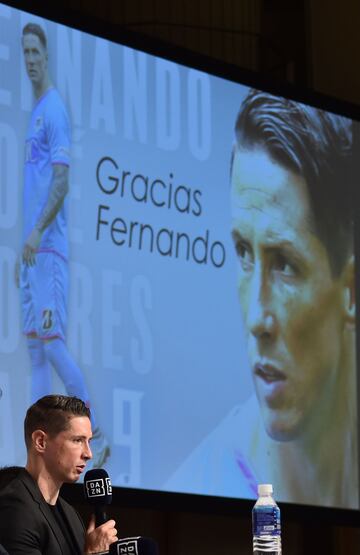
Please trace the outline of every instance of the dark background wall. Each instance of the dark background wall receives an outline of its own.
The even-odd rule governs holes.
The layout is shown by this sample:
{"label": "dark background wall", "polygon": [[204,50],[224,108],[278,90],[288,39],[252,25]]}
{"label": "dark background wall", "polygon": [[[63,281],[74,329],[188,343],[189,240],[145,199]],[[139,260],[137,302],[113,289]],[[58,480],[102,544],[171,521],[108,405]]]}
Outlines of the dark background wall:
{"label": "dark background wall", "polygon": [[341,99],[360,104],[360,49],[358,37],[360,20],[360,2],[356,0],[250,0],[102,0],[62,0],[61,6],[83,16],[89,15],[102,22],[108,22],[122,29],[137,31],[212,57],[216,59],[264,73],[275,79],[282,79]]}
{"label": "dark background wall", "polygon": [[[360,104],[359,40],[360,0],[243,0],[102,0],[63,0],[62,6],[83,17],[89,15],[103,24],[107,22],[118,26],[120,32],[125,29],[139,32],[237,66],[254,70],[268,76],[276,82],[286,81],[355,103]],[[227,514],[219,510],[217,514],[194,508],[189,501],[189,508],[167,507],[123,500],[120,492],[118,499],[109,512],[116,517],[120,536],[139,534],[152,536],[159,541],[161,555],[239,555],[251,553],[251,513]],[[293,515],[283,512],[283,553],[290,555],[317,554],[338,555],[358,555],[360,548],[360,517],[349,526],[308,518],[304,509],[303,514]],[[78,501],[77,505],[86,520],[89,509]]]}

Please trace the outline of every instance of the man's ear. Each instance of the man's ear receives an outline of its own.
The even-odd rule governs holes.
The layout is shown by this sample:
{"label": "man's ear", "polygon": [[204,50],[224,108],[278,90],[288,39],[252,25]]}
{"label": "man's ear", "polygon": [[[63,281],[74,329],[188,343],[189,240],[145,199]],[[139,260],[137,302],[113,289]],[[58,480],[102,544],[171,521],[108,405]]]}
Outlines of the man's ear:
{"label": "man's ear", "polygon": [[356,312],[355,285],[355,266],[354,257],[355,256],[351,255],[348,260],[344,268],[343,273],[343,292],[345,321],[349,326],[353,327],[355,326]]}
{"label": "man's ear", "polygon": [[32,433],[32,440],[34,448],[37,452],[41,453],[45,451],[46,447],[47,433],[40,429],[36,430]]}

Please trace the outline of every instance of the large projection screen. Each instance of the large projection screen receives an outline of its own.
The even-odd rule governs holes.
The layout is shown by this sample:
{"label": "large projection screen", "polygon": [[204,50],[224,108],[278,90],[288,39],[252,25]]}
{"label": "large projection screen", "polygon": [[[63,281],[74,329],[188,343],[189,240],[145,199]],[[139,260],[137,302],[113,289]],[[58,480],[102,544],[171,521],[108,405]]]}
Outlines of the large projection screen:
{"label": "large projection screen", "polygon": [[[360,178],[354,161],[360,154],[354,140],[359,124],[349,118],[256,90],[242,84],[0,4],[0,466],[26,463],[22,426],[26,408],[40,395],[59,392],[80,395],[83,380],[97,426],[108,442],[110,455],[104,464],[115,486],[252,499],[258,482],[272,482],[279,501],[329,507],[359,509],[357,390],[355,330],[354,189]],[[38,195],[42,149],[49,148],[49,168],[63,165],[69,168],[69,189],[63,209],[62,229],[68,236],[68,247],[40,243],[32,271],[41,310],[31,325],[23,319],[26,291],[26,264],[22,263],[19,290],[14,279],[16,261],[22,257],[24,243],[47,201],[47,191]],[[40,24],[47,37],[46,63],[51,82],[40,99],[34,99],[35,74],[25,68],[22,31],[27,23]],[[59,311],[71,364],[63,374],[48,362],[32,364],[24,329],[58,342]],[[43,299],[50,280],[59,279],[64,290],[69,279],[68,301],[61,299],[60,308]],[[68,121],[69,134],[62,129],[57,144],[59,159],[53,158],[51,142],[59,121]],[[47,255],[61,261],[57,276],[39,262]],[[57,90],[64,120],[48,99]],[[245,118],[254,110],[253,125]]]}

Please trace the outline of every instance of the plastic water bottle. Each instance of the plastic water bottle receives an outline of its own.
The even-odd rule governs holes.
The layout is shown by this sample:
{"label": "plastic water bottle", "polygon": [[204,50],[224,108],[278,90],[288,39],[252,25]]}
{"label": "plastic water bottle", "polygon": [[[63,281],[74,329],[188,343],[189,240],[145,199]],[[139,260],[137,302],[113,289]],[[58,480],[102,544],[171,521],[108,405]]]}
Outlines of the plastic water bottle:
{"label": "plastic water bottle", "polygon": [[273,497],[273,488],[271,484],[260,484],[258,487],[258,499],[253,508],[252,514],[253,536],[253,553],[256,555],[281,555],[281,535],[280,510]]}

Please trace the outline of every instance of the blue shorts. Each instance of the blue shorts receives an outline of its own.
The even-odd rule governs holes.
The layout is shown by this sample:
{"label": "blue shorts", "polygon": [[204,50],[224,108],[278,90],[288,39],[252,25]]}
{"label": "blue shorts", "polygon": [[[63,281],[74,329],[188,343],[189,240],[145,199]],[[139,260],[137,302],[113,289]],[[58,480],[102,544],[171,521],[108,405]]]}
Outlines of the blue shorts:
{"label": "blue shorts", "polygon": [[21,302],[23,317],[23,331],[25,335],[35,334],[42,339],[48,339],[59,337],[65,341],[65,334],[67,319],[68,275],[68,263],[58,254],[51,252],[37,252],[36,257],[36,264],[32,266],[21,265],[20,282]]}

